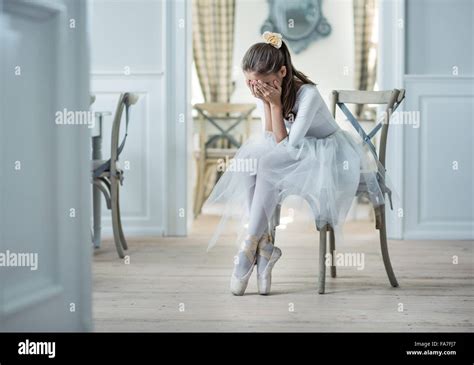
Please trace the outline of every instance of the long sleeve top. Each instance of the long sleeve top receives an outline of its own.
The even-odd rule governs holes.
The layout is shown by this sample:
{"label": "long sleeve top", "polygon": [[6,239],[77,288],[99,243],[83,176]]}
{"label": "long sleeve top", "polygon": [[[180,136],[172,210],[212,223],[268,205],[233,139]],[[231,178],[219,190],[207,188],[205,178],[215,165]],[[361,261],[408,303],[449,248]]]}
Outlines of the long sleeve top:
{"label": "long sleeve top", "polygon": [[[319,92],[316,85],[308,84],[303,84],[297,91],[296,101],[292,111],[296,116],[293,122],[286,119],[284,121],[289,134],[282,142],[293,147],[298,147],[306,136],[318,138],[325,138],[341,128],[334,119]],[[257,98],[256,100],[257,106],[257,111],[262,120],[263,131],[265,128],[265,114],[263,101]]]}

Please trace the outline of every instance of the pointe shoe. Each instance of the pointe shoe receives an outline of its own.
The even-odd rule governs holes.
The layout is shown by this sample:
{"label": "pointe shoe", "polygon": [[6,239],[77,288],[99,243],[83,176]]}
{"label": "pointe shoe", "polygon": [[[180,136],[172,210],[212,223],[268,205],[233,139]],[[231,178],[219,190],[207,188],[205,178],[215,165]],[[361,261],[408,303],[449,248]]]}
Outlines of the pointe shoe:
{"label": "pointe shoe", "polygon": [[[271,237],[269,234],[265,234],[259,241],[257,252],[257,262],[258,268],[257,281],[259,294],[263,295],[267,295],[270,293],[271,285],[271,273],[274,266],[277,261],[278,261],[282,254],[281,250],[277,247],[273,245]],[[272,246],[272,250],[269,249],[268,245]]]}
{"label": "pointe shoe", "polygon": [[252,273],[257,260],[256,256],[256,252],[258,244],[258,238],[254,236],[249,236],[243,243],[237,255],[243,252],[246,256],[250,263],[249,271],[242,276],[238,276],[236,272],[239,264],[238,261],[235,265],[231,278],[231,282],[230,287],[232,294],[238,296],[242,296],[247,288],[248,282]]}

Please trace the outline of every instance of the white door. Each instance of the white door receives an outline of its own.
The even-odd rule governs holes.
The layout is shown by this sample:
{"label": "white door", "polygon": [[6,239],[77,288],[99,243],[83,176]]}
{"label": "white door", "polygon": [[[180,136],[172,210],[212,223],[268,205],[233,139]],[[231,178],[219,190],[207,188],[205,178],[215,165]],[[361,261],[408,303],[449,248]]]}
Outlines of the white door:
{"label": "white door", "polygon": [[[90,236],[89,127],[77,124],[89,106],[89,68],[86,23],[86,1],[68,0],[0,0],[0,237],[0,331],[84,331],[92,329],[91,310],[91,240]],[[55,123],[67,112],[72,112],[71,126]]]}
{"label": "white door", "polygon": [[380,18],[378,85],[381,89],[406,88],[406,97],[397,112],[404,111],[398,123],[391,122],[387,147],[387,169],[402,199],[401,206],[388,215],[390,237],[397,239],[474,240],[474,152],[472,140],[474,129],[474,45],[472,41],[474,1],[457,1],[455,7],[450,0],[436,1],[379,0]]}

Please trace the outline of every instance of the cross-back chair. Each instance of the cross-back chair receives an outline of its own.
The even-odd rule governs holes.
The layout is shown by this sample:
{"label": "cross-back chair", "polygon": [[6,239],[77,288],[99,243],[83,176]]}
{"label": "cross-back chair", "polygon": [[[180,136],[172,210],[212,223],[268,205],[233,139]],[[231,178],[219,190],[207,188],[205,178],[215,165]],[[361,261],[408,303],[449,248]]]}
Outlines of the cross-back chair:
{"label": "cross-back chair", "polygon": [[[112,217],[112,225],[115,244],[118,255],[121,259],[125,257],[124,252],[128,247],[122,228],[120,210],[119,189],[123,182],[124,176],[123,170],[119,164],[119,157],[124,148],[128,133],[128,129],[130,114],[130,107],[138,102],[138,95],[130,93],[121,93],[119,98],[113,121],[111,136],[111,157],[107,160],[102,160],[94,159],[92,162],[92,182],[95,188],[99,189],[103,194],[105,198],[107,207],[111,211]],[[123,112],[125,109],[125,134],[119,146],[120,129]],[[94,219],[100,219],[100,212],[95,212]],[[94,227],[101,227],[95,222]]]}

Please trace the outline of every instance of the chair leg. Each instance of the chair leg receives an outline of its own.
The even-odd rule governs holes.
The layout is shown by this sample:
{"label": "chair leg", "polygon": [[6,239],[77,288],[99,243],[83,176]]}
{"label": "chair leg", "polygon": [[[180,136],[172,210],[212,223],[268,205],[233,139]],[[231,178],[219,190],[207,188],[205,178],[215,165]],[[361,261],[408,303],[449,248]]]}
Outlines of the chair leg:
{"label": "chair leg", "polygon": [[335,238],[334,231],[332,227],[331,226],[329,231],[330,235],[329,240],[329,245],[330,253],[332,258],[330,270],[331,276],[333,278],[337,277],[336,276],[336,268],[334,259],[335,245]]}
{"label": "chair leg", "polygon": [[[381,250],[384,264],[390,283],[394,287],[398,287],[399,285],[396,278],[391,264],[387,243],[386,223],[385,218],[385,206],[377,207],[378,211],[380,220],[378,230],[379,228]],[[376,214],[377,216],[377,211]]]}
{"label": "chair leg", "polygon": [[204,178],[203,183],[203,192],[200,210],[199,214],[202,210],[202,206],[209,196],[208,190],[209,191],[208,187],[213,176],[215,179],[215,175],[212,174],[216,171],[212,169],[214,169],[215,165],[213,164],[207,164],[205,170]]}
{"label": "chair leg", "polygon": [[111,177],[111,203],[112,223],[114,238],[116,249],[119,257],[122,259],[125,257],[123,250],[122,243],[120,237],[120,233],[119,229],[120,221],[118,206],[118,196],[119,182],[115,177]]}
{"label": "chair leg", "polygon": [[325,282],[326,268],[326,264],[325,259],[326,261],[327,229],[327,225],[326,225],[320,229],[320,238],[319,261],[319,294],[324,294],[325,290]]}
{"label": "chair leg", "polygon": [[123,232],[122,224],[121,220],[120,203],[120,190],[119,192],[120,187],[118,187],[117,192],[117,201],[118,221],[118,226],[119,236],[124,250],[128,250],[128,245]]}
{"label": "chair leg", "polygon": [[[197,178],[195,194],[194,209],[194,218],[196,218],[200,214],[203,202],[205,186],[205,168],[202,161],[201,163],[200,159],[198,162],[197,174]],[[202,156],[199,158],[203,158]]]}
{"label": "chair leg", "polygon": [[[270,235],[271,242],[275,247],[276,237],[276,228],[279,224],[280,218],[280,210],[281,206],[277,204],[275,211],[268,224],[268,232]],[[255,265],[257,265],[257,261],[255,261]]]}
{"label": "chair leg", "polygon": [[111,210],[110,193],[111,191],[110,184],[106,178],[99,178],[94,181],[94,187],[96,187],[102,192],[106,202],[107,209]]}
{"label": "chair leg", "polygon": [[93,243],[95,248],[100,248],[101,238],[101,191],[98,186],[97,187],[94,183],[93,187]]}
{"label": "chair leg", "polygon": [[281,206],[279,203],[276,208],[273,216],[270,223],[271,224],[270,228],[270,232],[269,232],[272,238],[272,243],[275,244],[276,227],[278,227],[280,222]]}

